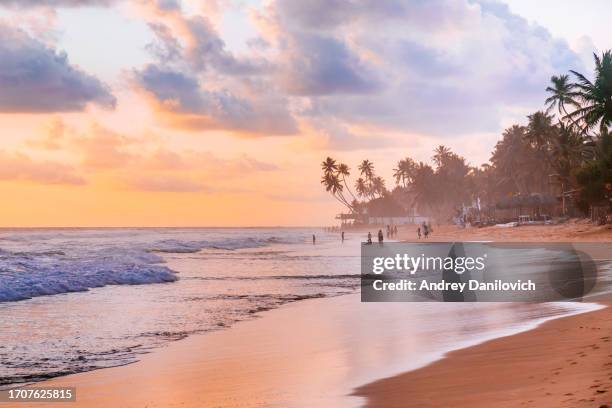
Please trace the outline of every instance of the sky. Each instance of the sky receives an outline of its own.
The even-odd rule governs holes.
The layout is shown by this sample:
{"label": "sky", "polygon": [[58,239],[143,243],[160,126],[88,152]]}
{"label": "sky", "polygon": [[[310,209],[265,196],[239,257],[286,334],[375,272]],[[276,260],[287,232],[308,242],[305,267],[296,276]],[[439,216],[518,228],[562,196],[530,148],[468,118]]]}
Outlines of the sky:
{"label": "sky", "polygon": [[3,198],[0,227],[92,226],[290,226],[331,225],[342,208],[320,185],[320,163],[328,155],[348,164],[355,180],[357,164],[366,158],[374,162],[376,170],[393,187],[392,168],[406,155],[418,161],[430,161],[434,146],[445,144],[476,166],[488,161],[491,150],[505,127],[525,121],[526,115],[542,108],[550,76],[573,69],[591,76],[593,53],[612,48],[609,24],[612,10],[605,0],[574,2],[555,0],[308,0],[2,0],[0,9],[0,189]]}

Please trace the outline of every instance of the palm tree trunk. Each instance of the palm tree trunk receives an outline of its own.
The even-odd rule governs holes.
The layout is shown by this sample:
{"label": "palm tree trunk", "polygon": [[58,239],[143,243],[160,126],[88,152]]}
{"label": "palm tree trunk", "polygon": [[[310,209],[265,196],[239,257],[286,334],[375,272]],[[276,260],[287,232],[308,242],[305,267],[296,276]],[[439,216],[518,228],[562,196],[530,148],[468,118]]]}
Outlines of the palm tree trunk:
{"label": "palm tree trunk", "polygon": [[352,192],[346,180],[344,175],[343,174],[342,179],[344,184],[347,190],[353,199],[353,200],[357,201],[357,199],[353,193]]}
{"label": "palm tree trunk", "polygon": [[565,117],[568,117],[572,124],[573,125],[578,128],[578,127],[577,123],[572,119],[574,118],[569,117],[569,115],[566,110],[564,106],[564,104],[562,104],[561,107],[565,115]]}
{"label": "palm tree trunk", "polygon": [[335,194],[332,194],[334,198],[344,205],[345,206],[352,212],[354,212],[354,211],[353,207],[344,200],[344,198],[339,196]]}

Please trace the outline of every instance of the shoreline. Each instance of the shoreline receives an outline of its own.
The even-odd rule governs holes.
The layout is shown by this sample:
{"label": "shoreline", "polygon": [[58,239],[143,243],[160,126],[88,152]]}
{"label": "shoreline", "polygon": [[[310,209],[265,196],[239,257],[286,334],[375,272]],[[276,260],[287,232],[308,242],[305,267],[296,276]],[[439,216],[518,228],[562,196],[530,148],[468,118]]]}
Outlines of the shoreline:
{"label": "shoreline", "polygon": [[[387,376],[406,371],[409,360],[403,358],[391,369],[378,350],[392,353],[386,346],[394,337],[385,334],[372,345],[368,340],[376,339],[387,322],[372,330],[379,334],[362,337],[356,334],[371,326],[373,317],[362,327],[355,327],[356,319],[363,320],[363,313],[355,313],[354,304],[356,295],[297,302],[268,312],[257,319],[240,322],[231,328],[201,335],[195,335],[143,356],[140,361],[127,365],[97,370],[56,378],[36,384],[35,386],[77,386],[77,402],[49,404],[53,406],[79,407],[136,406],[162,407],[171,406],[193,407],[222,406],[288,406],[363,407],[365,397],[371,401],[375,394],[360,395],[350,392],[389,380]],[[543,316],[535,321],[484,334],[482,339],[467,340],[434,354],[421,362],[411,361],[416,368],[401,376],[428,369],[465,350],[477,349],[495,341],[538,331],[540,327],[551,322],[598,313],[598,311],[576,310],[573,315]],[[339,364],[347,352],[357,359],[357,370],[362,373],[356,376],[350,365]],[[276,400],[269,396],[297,390],[296,400]],[[390,310],[375,305],[373,316],[387,310],[394,320],[401,306]],[[318,317],[310,323],[300,323],[322,309],[328,310],[325,318]],[[410,346],[410,337],[401,335],[407,331],[403,328],[399,332],[405,343],[393,345],[406,350]],[[340,342],[329,337],[339,330],[347,337]],[[326,391],[313,400],[311,394],[317,390]],[[372,359],[361,360],[373,352]],[[358,330],[349,334],[349,327]],[[394,406],[385,404],[372,406]]]}
{"label": "shoreline", "polygon": [[[432,224],[432,232],[428,239],[423,238],[417,239],[416,230],[419,226],[415,224],[398,225],[398,233],[396,237],[389,238],[385,236],[385,240],[405,242],[440,242],[463,241],[538,242],[612,242],[612,225],[597,226],[584,219],[571,219],[563,223],[547,225],[523,225],[515,227],[503,227],[495,226],[462,228],[457,225],[449,224]],[[372,225],[346,229],[346,232],[354,234],[366,236],[369,231],[374,235],[379,228],[385,231],[386,225]]]}
{"label": "shoreline", "polygon": [[[584,338],[572,331],[572,326],[585,326],[585,316],[602,315],[610,321],[610,294],[604,298],[606,307],[600,310],[570,309],[560,315],[544,313],[516,325],[493,309],[471,309],[468,304],[438,304],[433,315],[425,308],[403,304],[361,304],[356,293],[348,295],[290,303],[225,329],[192,336],[153,351],[134,363],[79,373],[39,382],[33,386],[76,386],[79,390],[77,403],[69,403],[64,406],[108,407],[167,406],[199,407],[206,406],[298,406],[361,407],[367,400],[367,407],[489,406],[487,398],[495,400],[498,407],[518,407],[517,400],[544,378],[531,378],[532,382],[516,384],[505,379],[504,374],[514,381],[524,372],[537,371],[568,351],[573,346],[587,349],[588,356],[580,356],[579,364],[594,358],[588,347],[593,344],[612,358],[612,343],[593,337]],[[488,229],[460,229],[454,226],[438,226],[430,240],[469,240]],[[611,405],[612,363],[607,381],[601,376],[601,398],[586,397],[573,389],[561,394],[568,400],[574,395],[580,395],[591,407],[594,402]],[[542,402],[539,394],[524,401],[527,406],[565,406],[566,400],[548,401],[559,394],[555,388]],[[567,381],[582,384],[583,378],[567,380],[562,374],[570,371],[560,362],[552,367],[560,372],[550,380],[567,388]],[[548,226],[529,226],[509,229],[520,241],[524,231],[538,240],[537,230],[550,231]],[[509,386],[514,392],[506,402],[492,391],[480,392],[481,382],[502,394]],[[460,315],[472,310],[478,312],[469,318],[476,324],[466,326]],[[601,297],[584,301],[584,306],[601,303]],[[552,335],[547,328],[567,321]],[[502,344],[503,351],[490,351],[491,344]],[[411,231],[407,227],[400,229],[399,240]],[[580,240],[564,233],[560,240]],[[519,317],[523,306],[516,304],[515,317]],[[491,367],[491,360],[501,359],[504,363]],[[283,394],[296,396],[295,401],[277,396]],[[612,332],[612,324],[598,330]],[[443,400],[452,396],[458,392],[458,400]],[[319,399],[309,396],[320,391]],[[552,356],[543,357],[552,348]],[[471,401],[462,406],[459,400]]]}
{"label": "shoreline", "polygon": [[446,406],[475,408],[480,407],[557,407],[561,406],[584,407],[608,407],[612,401],[612,307],[612,301],[596,302],[605,308],[592,311],[551,319],[531,329],[447,353],[443,358],[424,367],[370,383],[355,389],[354,395],[366,398],[366,408],[383,407],[387,408],[434,407]]}

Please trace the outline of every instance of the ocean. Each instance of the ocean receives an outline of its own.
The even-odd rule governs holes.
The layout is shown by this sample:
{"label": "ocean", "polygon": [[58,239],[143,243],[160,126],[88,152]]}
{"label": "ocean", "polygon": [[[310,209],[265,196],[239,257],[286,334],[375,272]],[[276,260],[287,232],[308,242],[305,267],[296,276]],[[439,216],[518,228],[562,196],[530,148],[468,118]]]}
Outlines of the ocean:
{"label": "ocean", "polygon": [[[252,318],[264,311],[304,299],[343,295],[357,290],[359,284],[358,241],[354,236],[341,247],[337,234],[329,234],[316,229],[133,229],[61,229],[3,230],[0,234],[0,386],[33,381],[136,361],[138,356],[170,341],[180,339],[192,334],[227,328],[239,321]],[[312,246],[312,234],[317,234],[317,246]]]}
{"label": "ocean", "polygon": [[[266,311],[291,303],[316,298],[327,298],[359,293],[360,243],[364,234],[347,233],[345,243],[341,242],[339,234],[306,228],[124,228],[120,229],[29,229],[0,231],[0,387],[6,388],[19,383],[31,383],[54,377],[136,362],[145,353],[192,335],[228,329],[238,322],[264,316]],[[588,307],[580,304],[406,304],[362,304],[352,295],[344,306],[342,321],[355,321],[352,325],[370,344],[411,341],[412,348],[403,349],[387,360],[383,358],[352,369],[356,379],[368,380],[372,373],[388,375],[426,364],[452,349],[523,330],[550,318],[580,311]],[[316,246],[312,244],[312,234],[317,236]]]}

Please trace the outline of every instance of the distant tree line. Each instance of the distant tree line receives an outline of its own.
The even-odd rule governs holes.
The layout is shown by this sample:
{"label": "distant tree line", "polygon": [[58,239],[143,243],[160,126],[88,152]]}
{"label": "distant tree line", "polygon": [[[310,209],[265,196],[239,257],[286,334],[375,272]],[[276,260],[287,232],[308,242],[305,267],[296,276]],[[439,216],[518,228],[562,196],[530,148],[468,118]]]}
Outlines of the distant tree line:
{"label": "distant tree line", "polygon": [[352,212],[359,213],[369,201],[386,197],[409,197],[422,212],[444,217],[450,216],[457,207],[478,199],[485,205],[493,205],[503,197],[535,193],[573,194],[578,207],[586,213],[591,205],[609,203],[612,196],[612,135],[608,132],[612,122],[612,51],[608,50],[600,56],[594,54],[595,68],[593,81],[578,72],[552,76],[544,109],[527,116],[527,123],[523,125],[515,124],[504,130],[492,152],[489,162],[477,167],[470,166],[466,159],[442,145],[435,149],[431,164],[414,161],[410,156],[400,160],[394,170],[395,187],[390,191],[381,177],[376,175],[374,163],[364,159],[358,166],[359,175],[352,190],[349,186],[350,167],[329,157],[322,163],[323,177],[321,182],[332,195]]}

